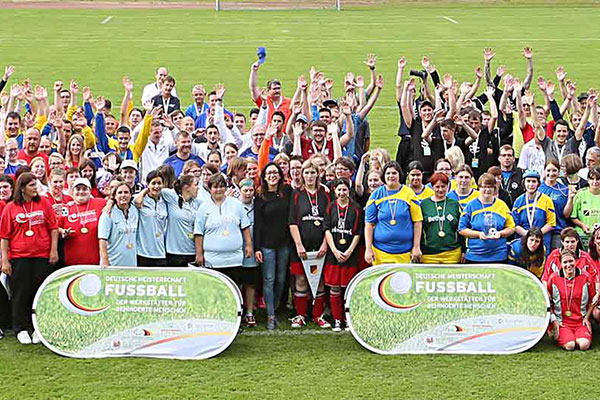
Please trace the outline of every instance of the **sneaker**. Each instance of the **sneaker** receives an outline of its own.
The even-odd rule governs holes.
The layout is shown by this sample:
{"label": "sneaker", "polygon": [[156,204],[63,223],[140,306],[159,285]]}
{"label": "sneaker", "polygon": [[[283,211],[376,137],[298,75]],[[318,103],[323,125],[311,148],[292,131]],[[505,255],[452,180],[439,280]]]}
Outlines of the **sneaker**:
{"label": "sneaker", "polygon": [[276,329],[277,322],[275,316],[268,316],[267,325],[267,330],[272,330]]}
{"label": "sneaker", "polygon": [[257,307],[260,309],[266,309],[266,301],[265,303],[264,297],[259,297],[257,301]]}
{"label": "sneaker", "polygon": [[1,328],[0,330],[0,339],[3,339],[4,337],[4,332]]}
{"label": "sneaker", "polygon": [[306,325],[305,318],[305,317],[301,315],[297,315],[291,319],[291,327],[294,328],[300,328]]}
{"label": "sneaker", "polygon": [[31,344],[32,342],[31,337],[30,337],[28,332],[24,330],[21,330],[17,335],[17,339],[20,343],[24,345]]}
{"label": "sneaker", "polygon": [[346,320],[344,323],[345,328],[344,329],[345,331],[349,331],[351,330],[349,325]]}
{"label": "sneaker", "polygon": [[341,332],[342,330],[342,324],[340,320],[335,320],[334,322],[334,326],[332,327],[332,331],[337,332]]}
{"label": "sneaker", "polygon": [[31,340],[33,344],[37,344],[41,343],[41,340],[39,334],[38,335],[37,331],[34,331],[31,337]]}
{"label": "sneaker", "polygon": [[321,316],[317,318],[313,321],[321,328],[326,329],[331,327],[331,324]]}
{"label": "sneaker", "polygon": [[245,319],[245,321],[248,327],[253,327],[256,325],[256,321],[254,316],[251,314],[246,314]]}

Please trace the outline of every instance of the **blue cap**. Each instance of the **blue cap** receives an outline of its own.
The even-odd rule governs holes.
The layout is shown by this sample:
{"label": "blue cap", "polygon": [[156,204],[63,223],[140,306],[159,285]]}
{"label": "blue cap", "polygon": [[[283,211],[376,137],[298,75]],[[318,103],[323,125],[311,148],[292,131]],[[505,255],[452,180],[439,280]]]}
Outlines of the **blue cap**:
{"label": "blue cap", "polygon": [[526,170],[523,175],[523,179],[530,178],[535,178],[539,180],[537,181],[541,180],[540,174],[537,171],[533,170]]}
{"label": "blue cap", "polygon": [[258,63],[259,65],[263,64],[266,60],[266,50],[265,48],[261,46],[262,47],[258,47],[257,52],[258,59]]}

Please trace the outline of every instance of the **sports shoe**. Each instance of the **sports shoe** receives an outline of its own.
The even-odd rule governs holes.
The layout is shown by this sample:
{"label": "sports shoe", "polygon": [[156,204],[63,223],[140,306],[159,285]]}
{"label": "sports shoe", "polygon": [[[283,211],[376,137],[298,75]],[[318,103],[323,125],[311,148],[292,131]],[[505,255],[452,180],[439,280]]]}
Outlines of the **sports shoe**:
{"label": "sports shoe", "polygon": [[0,339],[4,338],[4,333],[2,329],[0,329]]}
{"label": "sports shoe", "polygon": [[274,315],[270,315],[272,316],[268,316],[267,325],[267,330],[272,330],[276,329],[276,325],[277,323],[276,319]]}
{"label": "sports shoe", "polygon": [[334,326],[332,327],[332,331],[337,332],[341,332],[342,330],[342,324],[340,320],[335,320],[334,322]]}
{"label": "sports shoe", "polygon": [[321,316],[317,318],[313,321],[321,328],[326,329],[331,327],[331,324]]}
{"label": "sports shoe", "polygon": [[34,331],[31,337],[31,341],[33,344],[37,344],[41,343],[41,340],[39,335],[37,331]]}
{"label": "sports shoe", "polygon": [[245,321],[248,327],[253,327],[256,325],[256,321],[254,315],[250,314],[246,314],[245,319]]}
{"label": "sports shoe", "polygon": [[345,326],[344,330],[346,331],[350,331],[351,330],[349,325],[347,321],[344,321],[344,328]]}
{"label": "sports shoe", "polygon": [[291,319],[291,327],[294,328],[300,328],[306,325],[305,317],[301,315],[297,315]]}
{"label": "sports shoe", "polygon": [[30,337],[28,332],[24,330],[21,331],[17,333],[17,339],[22,345],[32,344],[32,342],[31,337]]}

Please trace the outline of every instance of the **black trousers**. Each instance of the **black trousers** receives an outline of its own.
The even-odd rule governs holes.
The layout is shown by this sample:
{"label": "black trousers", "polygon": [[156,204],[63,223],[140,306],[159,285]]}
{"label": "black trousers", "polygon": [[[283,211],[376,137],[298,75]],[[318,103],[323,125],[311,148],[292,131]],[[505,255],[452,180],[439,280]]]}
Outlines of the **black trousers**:
{"label": "black trousers", "polygon": [[159,259],[149,258],[138,255],[137,258],[137,266],[143,267],[146,266],[167,266],[167,259],[165,258]]}
{"label": "black trousers", "polygon": [[0,284],[0,329],[6,329],[12,327],[11,310],[10,301],[3,285]]}
{"label": "black trousers", "polygon": [[195,262],[195,255],[183,255],[167,254],[167,265],[170,266],[183,267],[187,267],[188,263],[192,263]]}
{"label": "black trousers", "polygon": [[12,293],[11,304],[13,329],[15,333],[25,330],[33,330],[31,319],[32,304],[37,291],[44,280],[50,273],[50,266],[47,258],[20,258],[18,259],[11,259],[12,273],[10,277],[10,284]]}

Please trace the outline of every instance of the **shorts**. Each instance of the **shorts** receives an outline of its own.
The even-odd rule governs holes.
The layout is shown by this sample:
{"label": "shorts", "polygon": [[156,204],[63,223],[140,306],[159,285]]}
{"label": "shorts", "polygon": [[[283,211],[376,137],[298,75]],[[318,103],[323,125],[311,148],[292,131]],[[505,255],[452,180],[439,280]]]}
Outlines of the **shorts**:
{"label": "shorts", "polygon": [[330,286],[336,286],[347,287],[351,279],[358,273],[359,269],[357,266],[342,266],[334,264],[326,264],[324,271],[324,281],[325,285]]}
{"label": "shorts", "polygon": [[291,275],[297,276],[300,275],[300,276],[305,274],[304,271],[303,265],[301,261],[291,261],[290,264],[290,269]]}
{"label": "shorts", "polygon": [[241,281],[242,269],[241,267],[231,267],[227,268],[210,268],[213,270],[221,273],[229,277],[236,285],[240,285]]}
{"label": "shorts", "polygon": [[167,260],[166,258],[150,258],[138,255],[137,256],[137,264],[139,267],[150,266],[154,266],[159,267],[166,266],[168,265]]}
{"label": "shorts", "polygon": [[240,283],[244,285],[258,285],[261,279],[261,269],[258,267],[242,267],[240,270]]}
{"label": "shorts", "polygon": [[446,251],[440,253],[434,254],[423,254],[420,261],[424,264],[459,264],[461,260],[462,254],[462,250],[459,246],[457,249]]}
{"label": "shorts", "polygon": [[373,246],[373,250],[375,257],[375,261],[372,265],[389,264],[407,264],[411,263],[410,252],[403,253],[397,254],[387,253],[381,250],[380,250]]}
{"label": "shorts", "polygon": [[580,325],[567,325],[563,324],[563,326],[559,326],[559,335],[557,340],[560,347],[564,347],[568,342],[573,342],[577,339],[587,339],[591,344],[592,339],[592,335],[588,328],[582,324]]}

